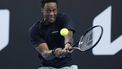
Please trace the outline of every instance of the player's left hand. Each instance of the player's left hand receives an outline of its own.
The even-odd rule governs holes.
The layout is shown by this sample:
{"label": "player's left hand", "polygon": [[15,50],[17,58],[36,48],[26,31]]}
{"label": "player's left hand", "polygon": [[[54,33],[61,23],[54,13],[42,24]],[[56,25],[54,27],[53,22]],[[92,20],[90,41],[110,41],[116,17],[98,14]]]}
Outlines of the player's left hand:
{"label": "player's left hand", "polygon": [[72,46],[68,43],[66,44],[65,45],[65,46],[63,50],[64,50],[66,54],[69,54],[73,52]]}

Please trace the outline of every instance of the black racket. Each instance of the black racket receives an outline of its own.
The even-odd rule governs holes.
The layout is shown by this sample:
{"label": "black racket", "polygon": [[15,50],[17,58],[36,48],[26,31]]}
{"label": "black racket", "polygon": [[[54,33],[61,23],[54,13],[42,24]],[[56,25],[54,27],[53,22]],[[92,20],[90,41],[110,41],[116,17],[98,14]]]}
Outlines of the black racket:
{"label": "black racket", "polygon": [[78,41],[73,45],[73,49],[77,49],[81,51],[85,51],[91,49],[98,44],[103,34],[103,27],[99,25],[95,25],[97,26],[94,26],[90,28],[81,36],[79,41]]}

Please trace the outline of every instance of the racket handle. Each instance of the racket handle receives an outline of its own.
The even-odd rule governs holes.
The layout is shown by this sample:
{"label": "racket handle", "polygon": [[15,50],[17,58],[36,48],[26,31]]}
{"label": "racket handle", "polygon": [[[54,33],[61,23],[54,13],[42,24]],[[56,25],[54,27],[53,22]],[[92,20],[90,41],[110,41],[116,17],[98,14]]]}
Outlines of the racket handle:
{"label": "racket handle", "polygon": [[74,49],[69,49],[69,51],[70,51]]}
{"label": "racket handle", "polygon": [[72,47],[72,49],[69,49],[69,51],[79,49],[76,47]]}

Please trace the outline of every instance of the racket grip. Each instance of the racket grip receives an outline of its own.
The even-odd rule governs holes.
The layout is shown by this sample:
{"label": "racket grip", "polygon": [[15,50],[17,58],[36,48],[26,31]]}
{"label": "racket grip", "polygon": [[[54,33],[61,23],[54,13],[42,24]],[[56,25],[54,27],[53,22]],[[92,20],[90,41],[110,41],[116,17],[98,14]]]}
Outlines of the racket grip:
{"label": "racket grip", "polygon": [[69,49],[69,51],[77,49],[76,47],[72,47],[72,49]]}
{"label": "racket grip", "polygon": [[69,49],[69,51],[70,51],[74,49]]}

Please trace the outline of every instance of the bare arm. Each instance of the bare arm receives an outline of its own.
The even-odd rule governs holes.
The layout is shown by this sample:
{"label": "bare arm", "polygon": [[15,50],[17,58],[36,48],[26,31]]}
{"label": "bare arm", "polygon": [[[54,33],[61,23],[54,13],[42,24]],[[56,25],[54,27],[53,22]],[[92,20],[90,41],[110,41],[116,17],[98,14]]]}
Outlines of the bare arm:
{"label": "bare arm", "polygon": [[65,37],[65,45],[68,44],[72,45],[73,43],[73,32],[71,31],[68,32],[70,33],[66,36]]}
{"label": "bare arm", "polygon": [[[53,50],[49,50],[48,45],[46,43],[41,43],[41,44],[39,44],[39,46],[36,47],[36,49],[42,55],[43,58],[45,58],[46,60],[50,60],[53,59],[54,57],[60,57],[62,54],[61,54],[62,53],[62,48],[56,48],[54,52],[54,55],[52,54]],[[54,56],[55,55],[55,56]]]}
{"label": "bare arm", "polygon": [[71,31],[68,32],[70,33],[66,36],[65,37],[65,46],[62,52],[63,55],[65,55],[69,54],[73,52],[71,44],[72,46],[73,42],[73,32]]}
{"label": "bare arm", "polygon": [[36,47],[36,49],[42,56],[44,58],[48,60],[52,59],[53,58],[55,57],[52,55],[52,50],[49,50],[48,45],[45,43],[40,43],[42,44],[38,44],[40,45]]}

